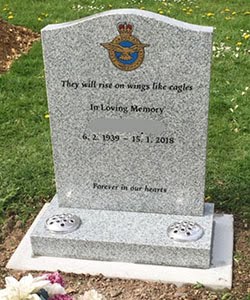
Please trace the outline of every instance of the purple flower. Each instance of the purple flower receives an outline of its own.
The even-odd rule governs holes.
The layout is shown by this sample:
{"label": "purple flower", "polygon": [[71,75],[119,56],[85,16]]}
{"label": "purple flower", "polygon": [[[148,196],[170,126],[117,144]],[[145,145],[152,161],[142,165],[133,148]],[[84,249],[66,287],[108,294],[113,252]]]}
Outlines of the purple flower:
{"label": "purple flower", "polygon": [[73,300],[73,298],[71,296],[67,295],[59,294],[61,295],[55,295],[52,297],[48,299],[50,300]]}
{"label": "purple flower", "polygon": [[[49,273],[44,275],[46,280],[49,280],[52,284],[57,283],[61,285],[63,288],[64,286],[64,281],[62,277],[58,272],[53,272],[55,273]],[[69,299],[64,299],[67,300]]]}

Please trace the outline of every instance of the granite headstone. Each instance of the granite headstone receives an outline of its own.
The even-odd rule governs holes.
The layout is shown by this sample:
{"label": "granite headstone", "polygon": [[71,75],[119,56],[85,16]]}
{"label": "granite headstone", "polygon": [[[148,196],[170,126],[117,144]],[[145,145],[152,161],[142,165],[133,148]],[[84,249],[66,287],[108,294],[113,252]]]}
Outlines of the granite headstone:
{"label": "granite headstone", "polygon": [[[49,25],[42,30],[42,36],[56,180],[57,195],[31,236],[34,254],[75,257],[79,258],[177,265],[208,268],[210,261],[213,215],[213,205],[204,205],[205,170],[212,34],[212,28],[189,24],[141,10],[125,9],[110,11],[65,24]],[[79,214],[83,224],[79,229],[66,235],[54,235],[45,228],[44,222],[55,213]],[[199,240],[186,243],[171,240],[167,235],[167,228],[173,223],[183,220],[200,225],[205,232]],[[49,242],[49,248],[40,246]]]}
{"label": "granite headstone", "polygon": [[[212,29],[183,23],[158,15],[134,10],[128,11],[119,10],[86,18],[82,20],[62,25],[50,25],[42,30],[42,35],[54,157],[57,190],[60,206],[67,207],[192,215],[203,215],[203,210],[209,89]],[[133,50],[129,51],[132,44]]]}

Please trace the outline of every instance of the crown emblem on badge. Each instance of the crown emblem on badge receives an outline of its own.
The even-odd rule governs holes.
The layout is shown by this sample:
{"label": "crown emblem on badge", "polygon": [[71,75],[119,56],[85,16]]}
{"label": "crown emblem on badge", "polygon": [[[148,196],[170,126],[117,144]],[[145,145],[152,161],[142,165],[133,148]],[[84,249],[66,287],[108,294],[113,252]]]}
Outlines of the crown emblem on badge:
{"label": "crown emblem on badge", "polygon": [[140,42],[140,40],[132,35],[133,29],[133,25],[129,23],[126,22],[122,23],[118,23],[117,28],[119,35],[114,38],[110,43],[101,43],[102,46],[108,50],[110,59],[114,66],[115,66],[121,70],[126,71],[131,71],[137,69],[142,63],[144,59],[144,48],[149,46],[149,44],[144,44]]}
{"label": "crown emblem on badge", "polygon": [[133,30],[133,25],[131,24],[127,24],[126,22],[124,23],[119,23],[117,27],[118,31],[120,34],[121,35],[131,35]]}

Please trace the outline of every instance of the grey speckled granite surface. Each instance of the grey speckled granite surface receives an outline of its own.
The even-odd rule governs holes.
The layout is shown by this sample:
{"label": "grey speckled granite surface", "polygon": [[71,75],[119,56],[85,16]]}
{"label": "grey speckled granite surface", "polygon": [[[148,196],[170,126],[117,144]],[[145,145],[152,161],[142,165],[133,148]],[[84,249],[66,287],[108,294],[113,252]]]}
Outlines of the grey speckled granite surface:
{"label": "grey speckled granite surface", "polygon": [[[212,239],[213,215],[213,204],[205,204],[205,213],[203,217],[195,216],[173,216],[162,214],[110,211],[105,211],[63,208],[58,207],[57,195],[42,216],[31,234],[31,242],[34,255],[54,256],[79,258],[92,260],[119,261],[137,263],[182,266],[200,268],[209,268],[210,264],[211,243]],[[204,228],[205,232],[202,238],[195,242],[175,242],[167,236],[167,227],[174,222],[185,220],[196,222]],[[70,213],[75,214],[81,217],[82,224],[78,230],[68,234],[58,234],[52,233],[45,228],[45,223],[47,219],[55,214],[60,214],[62,213]]]}
{"label": "grey speckled granite surface", "polygon": [[[128,9],[110,11],[65,24],[49,25],[42,30],[42,36],[54,157],[57,190],[60,206],[88,209],[145,212],[202,216],[204,208],[204,195],[207,129],[212,32],[212,28],[188,24],[149,12]],[[109,57],[109,51],[100,43],[109,43],[119,35],[117,25],[121,22],[133,23],[132,35],[145,45],[144,59],[140,67],[132,71],[123,71],[114,66]],[[138,260],[143,260],[143,250]],[[129,88],[129,84],[134,84],[136,88]]]}

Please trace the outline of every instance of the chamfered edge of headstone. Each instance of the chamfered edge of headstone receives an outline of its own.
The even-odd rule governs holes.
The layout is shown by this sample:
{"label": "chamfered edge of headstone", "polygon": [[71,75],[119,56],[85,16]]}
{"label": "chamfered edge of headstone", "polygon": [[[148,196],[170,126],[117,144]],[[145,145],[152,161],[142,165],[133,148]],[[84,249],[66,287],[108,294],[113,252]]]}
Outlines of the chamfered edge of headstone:
{"label": "chamfered edge of headstone", "polygon": [[58,24],[54,24],[48,25],[41,30],[41,32],[44,32],[52,30],[60,29],[68,27],[73,26],[80,23],[101,17],[115,15],[128,15],[130,14],[149,18],[154,19],[157,21],[165,22],[167,24],[174,26],[182,27],[184,29],[200,32],[208,33],[212,33],[213,31],[213,27],[209,26],[203,26],[189,23],[181,21],[165,16],[153,12],[137,9],[114,9],[116,10],[111,10],[99,13],[89,16],[76,20],[68,22]]}

